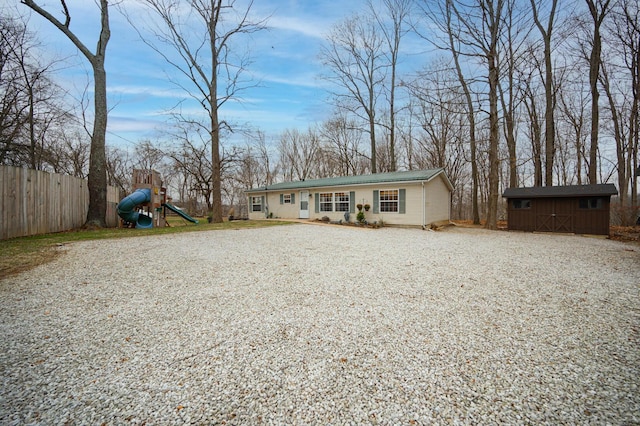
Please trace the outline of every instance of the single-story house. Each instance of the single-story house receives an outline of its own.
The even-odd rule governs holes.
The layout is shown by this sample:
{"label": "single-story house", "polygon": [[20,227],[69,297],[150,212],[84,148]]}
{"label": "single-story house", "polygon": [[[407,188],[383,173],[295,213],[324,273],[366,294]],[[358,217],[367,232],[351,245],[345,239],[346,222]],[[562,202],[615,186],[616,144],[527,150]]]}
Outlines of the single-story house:
{"label": "single-story house", "polygon": [[614,184],[595,184],[588,185],[554,186],[518,188],[509,188],[504,191],[503,197],[507,199],[508,229],[526,231],[608,235],[610,222],[610,196],[619,194]]}
{"label": "single-story house", "polygon": [[425,226],[450,219],[452,185],[443,168],[425,170],[384,173],[287,182],[251,189],[245,192],[249,198],[249,219],[258,219],[268,217],[288,219],[319,219],[327,216],[331,221],[345,220],[345,213],[349,212],[349,222],[355,222],[359,204],[365,213],[365,220],[371,223],[382,220],[385,224],[396,225]]}

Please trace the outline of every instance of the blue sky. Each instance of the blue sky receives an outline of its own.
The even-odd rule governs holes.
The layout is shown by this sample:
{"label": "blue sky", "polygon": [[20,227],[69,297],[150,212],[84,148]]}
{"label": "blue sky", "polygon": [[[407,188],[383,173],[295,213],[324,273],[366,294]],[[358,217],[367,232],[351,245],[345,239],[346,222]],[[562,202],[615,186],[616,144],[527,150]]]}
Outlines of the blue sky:
{"label": "blue sky", "polygon": [[[273,138],[286,129],[297,128],[303,130],[315,123],[327,118],[332,108],[327,104],[326,81],[319,79],[320,65],[318,54],[325,37],[332,25],[363,7],[363,0],[255,0],[253,11],[259,17],[271,15],[267,23],[269,30],[256,33],[250,46],[253,62],[248,70],[261,82],[260,86],[243,93],[243,103],[226,103],[220,117],[236,124],[246,124],[264,131]],[[142,139],[157,140],[159,130],[167,120],[166,110],[187,97],[183,91],[167,81],[166,71],[173,72],[166,62],[142,42],[123,16],[115,10],[110,11],[111,36],[107,53],[107,71],[110,113],[107,140],[107,144],[130,146]],[[72,95],[79,96],[87,84],[92,88],[90,66],[65,36],[43,19],[33,13],[28,24],[53,56],[65,58],[64,67],[58,74],[64,87],[69,88]],[[68,0],[68,4],[72,17],[71,28],[93,52],[99,29],[99,10],[92,0]],[[44,1],[49,10],[58,11],[60,7],[58,1]],[[26,13],[26,6],[16,5],[19,11]]]}

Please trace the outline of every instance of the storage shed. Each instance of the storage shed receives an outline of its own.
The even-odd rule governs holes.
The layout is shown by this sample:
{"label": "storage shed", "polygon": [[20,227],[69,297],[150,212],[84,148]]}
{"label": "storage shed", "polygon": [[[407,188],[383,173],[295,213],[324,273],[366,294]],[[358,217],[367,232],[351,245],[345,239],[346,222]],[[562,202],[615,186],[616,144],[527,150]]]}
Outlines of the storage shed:
{"label": "storage shed", "polygon": [[610,196],[619,194],[614,184],[596,184],[594,185],[581,185],[519,188],[510,188],[504,191],[503,197],[507,199],[508,229],[526,231],[608,235],[610,222]]}

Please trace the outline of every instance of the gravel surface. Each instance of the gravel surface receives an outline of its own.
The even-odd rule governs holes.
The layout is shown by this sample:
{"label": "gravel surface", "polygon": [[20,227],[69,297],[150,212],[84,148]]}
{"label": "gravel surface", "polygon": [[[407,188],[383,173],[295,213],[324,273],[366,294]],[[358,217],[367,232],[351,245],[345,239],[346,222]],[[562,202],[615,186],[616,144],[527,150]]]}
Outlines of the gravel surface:
{"label": "gravel surface", "polygon": [[639,424],[640,412],[640,246],[595,238],[450,228],[440,232],[391,228],[377,230],[301,224],[269,228],[205,232],[79,243],[62,248],[68,252],[54,262],[18,276],[0,280],[0,379],[0,424],[376,424],[386,425],[445,424]]}

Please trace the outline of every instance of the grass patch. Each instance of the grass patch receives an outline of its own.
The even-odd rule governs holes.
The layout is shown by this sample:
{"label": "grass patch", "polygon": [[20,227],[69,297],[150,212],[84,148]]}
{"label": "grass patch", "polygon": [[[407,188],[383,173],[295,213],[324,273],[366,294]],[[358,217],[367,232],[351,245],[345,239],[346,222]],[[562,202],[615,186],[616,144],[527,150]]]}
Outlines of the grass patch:
{"label": "grass patch", "polygon": [[86,230],[82,229],[58,233],[32,236],[0,241],[0,279],[22,272],[27,271],[39,265],[50,262],[63,253],[59,248],[67,244],[80,241],[138,237],[171,234],[189,232],[198,232],[231,229],[247,229],[290,224],[290,222],[275,220],[245,221],[237,221],[218,223],[207,223],[206,218],[198,218],[200,223],[196,225],[185,221],[178,217],[171,216],[166,219],[171,226],[162,228],[142,229],[110,228]]}

